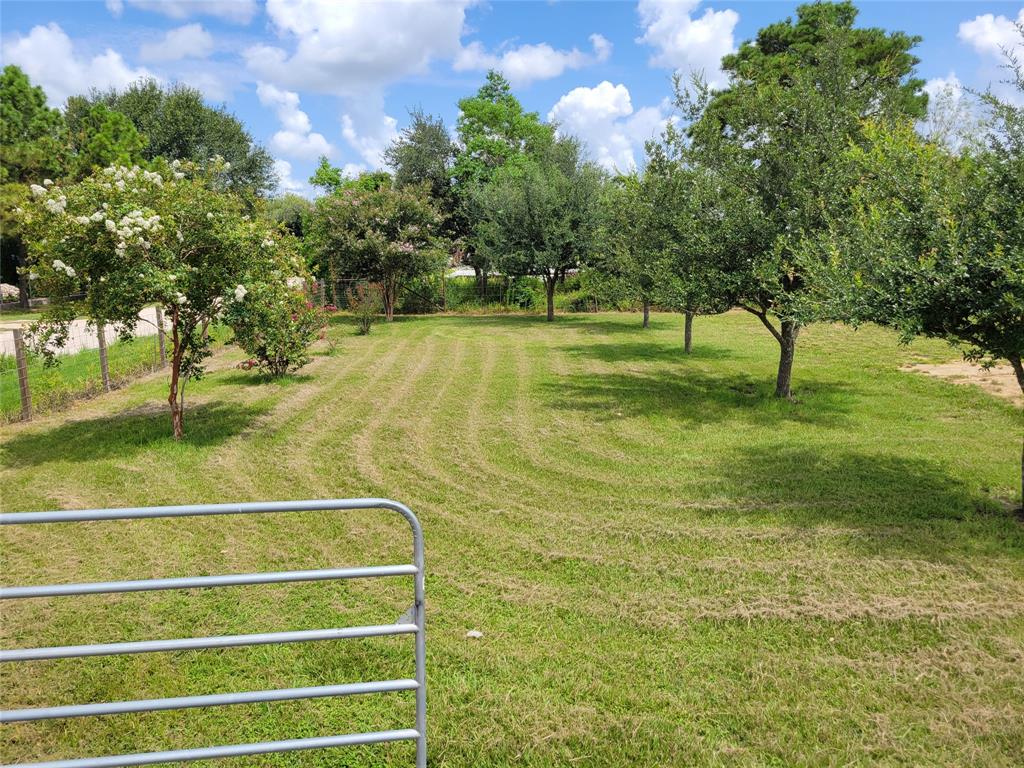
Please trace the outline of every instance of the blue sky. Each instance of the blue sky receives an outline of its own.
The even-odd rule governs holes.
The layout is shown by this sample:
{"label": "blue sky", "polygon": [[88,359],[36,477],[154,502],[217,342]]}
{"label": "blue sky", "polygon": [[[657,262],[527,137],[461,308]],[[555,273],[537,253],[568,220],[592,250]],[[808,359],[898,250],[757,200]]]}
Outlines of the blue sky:
{"label": "blue sky", "polygon": [[[305,182],[322,152],[350,173],[379,166],[380,152],[407,121],[408,108],[418,106],[455,124],[458,99],[477,90],[488,67],[505,71],[525,107],[555,120],[585,140],[595,161],[622,170],[641,160],[643,141],[659,132],[668,116],[671,73],[701,70],[715,82],[719,58],[768,23],[794,14],[797,2],[700,2],[693,0],[622,2],[476,2],[472,0],[360,2],[301,0],[111,0],[68,2],[4,0],[0,5],[0,59],[23,67],[55,106],[90,87],[119,87],[142,75],[199,87],[210,103],[224,103],[276,157],[282,191],[310,192]],[[1024,19],[1024,3],[979,1],[975,2],[860,2],[859,25],[903,30],[921,36],[919,73],[934,88],[999,86],[999,47],[1019,45],[1012,22]]]}

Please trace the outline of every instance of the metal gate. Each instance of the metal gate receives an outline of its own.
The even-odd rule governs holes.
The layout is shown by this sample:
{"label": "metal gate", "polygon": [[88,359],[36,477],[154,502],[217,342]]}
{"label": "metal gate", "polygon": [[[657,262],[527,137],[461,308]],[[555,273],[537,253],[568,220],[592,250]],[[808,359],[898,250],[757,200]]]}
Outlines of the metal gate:
{"label": "metal gate", "polygon": [[414,603],[396,624],[239,635],[0,650],[0,662],[7,662],[205,649],[410,634],[415,636],[415,679],[407,679],[144,700],[134,700],[0,711],[0,722],[4,723],[344,696],[397,691],[415,691],[415,728],[99,757],[21,764],[4,768],[105,768],[242,756],[408,740],[416,741],[416,767],[426,767],[426,719],[424,553],[422,530],[416,517],[406,505],[388,499],[342,499],[328,500],[154,507],[0,514],[0,525],[19,525],[238,514],[260,514],[305,511],[335,511],[365,509],[390,509],[402,515],[412,528],[412,564],[105,582],[7,587],[0,588],[0,600],[249,585],[361,578],[412,576],[414,581]]}

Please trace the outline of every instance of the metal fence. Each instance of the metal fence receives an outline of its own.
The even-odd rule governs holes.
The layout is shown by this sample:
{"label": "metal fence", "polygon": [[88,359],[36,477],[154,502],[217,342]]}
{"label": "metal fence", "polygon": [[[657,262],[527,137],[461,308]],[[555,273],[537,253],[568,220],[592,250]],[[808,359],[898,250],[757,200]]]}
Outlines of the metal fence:
{"label": "metal fence", "polygon": [[410,509],[401,503],[386,499],[321,500],[18,513],[0,514],[0,526],[200,516],[370,509],[389,509],[401,514],[412,529],[412,563],[406,564],[125,581],[0,587],[0,600],[86,595],[346,579],[412,576],[414,580],[413,605],[393,624],[238,635],[0,650],[0,662],[11,662],[204,649],[414,634],[415,678],[346,684],[142,700],[134,700],[0,711],[0,723],[173,710],[402,691],[415,691],[415,728],[109,756],[10,765],[3,768],[107,768],[233,757],[398,741],[416,741],[416,768],[426,767],[426,721],[424,549],[421,525]]}
{"label": "metal fence", "polygon": [[29,420],[34,414],[58,409],[75,400],[107,391],[141,375],[152,372],[166,365],[168,354],[166,334],[167,323],[159,307],[147,307],[140,314],[133,340],[121,342],[114,327],[94,325],[78,318],[69,325],[67,342],[58,352],[56,366],[47,366],[44,360],[29,349],[24,329],[20,327],[0,329],[0,421]]}

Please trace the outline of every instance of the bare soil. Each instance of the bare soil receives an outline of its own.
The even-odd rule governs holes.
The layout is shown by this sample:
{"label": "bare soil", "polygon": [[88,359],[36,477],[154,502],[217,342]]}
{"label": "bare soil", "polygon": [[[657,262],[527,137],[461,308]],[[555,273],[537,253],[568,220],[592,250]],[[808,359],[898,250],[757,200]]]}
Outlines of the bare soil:
{"label": "bare soil", "polygon": [[988,369],[974,363],[961,360],[957,361],[935,364],[917,363],[904,366],[900,370],[920,372],[959,384],[976,385],[989,393],[1009,400],[1019,405],[1024,405],[1024,398],[1012,368],[1008,365],[998,365]]}

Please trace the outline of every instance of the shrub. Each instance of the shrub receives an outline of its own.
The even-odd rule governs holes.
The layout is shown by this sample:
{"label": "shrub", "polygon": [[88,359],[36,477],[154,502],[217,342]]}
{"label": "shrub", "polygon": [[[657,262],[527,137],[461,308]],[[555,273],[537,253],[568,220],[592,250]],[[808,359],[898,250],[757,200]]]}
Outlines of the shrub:
{"label": "shrub", "polygon": [[324,313],[308,300],[300,288],[280,281],[252,285],[246,291],[236,294],[236,300],[230,304],[225,319],[235,333],[233,341],[252,358],[246,361],[246,369],[257,367],[273,376],[279,376],[298,369],[309,362],[308,347],[318,338],[324,338],[325,320]]}
{"label": "shrub", "polygon": [[354,290],[350,287],[346,289],[346,297],[349,307],[357,321],[357,332],[360,336],[369,334],[371,327],[383,308],[382,290],[378,284],[358,283]]}

